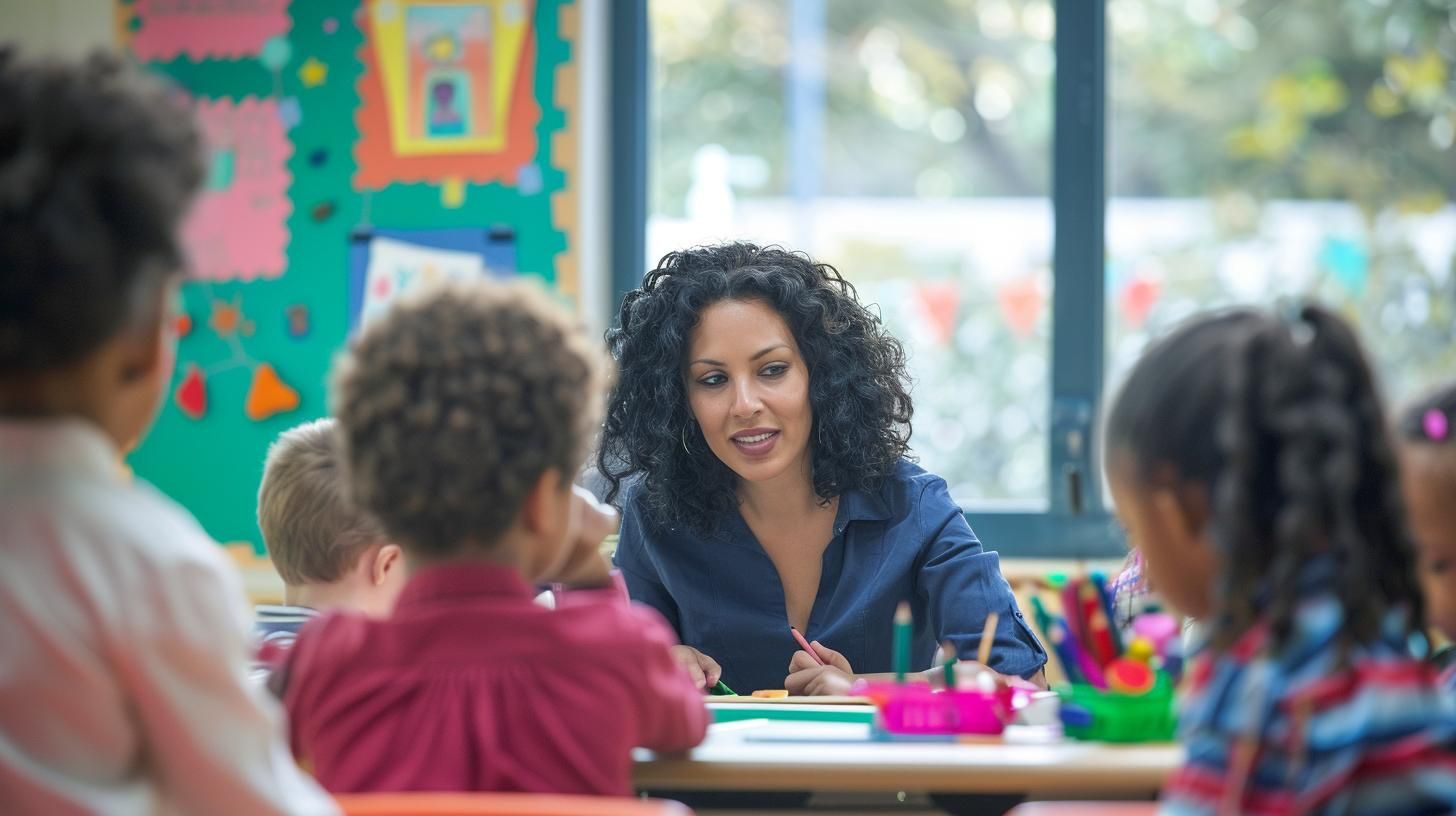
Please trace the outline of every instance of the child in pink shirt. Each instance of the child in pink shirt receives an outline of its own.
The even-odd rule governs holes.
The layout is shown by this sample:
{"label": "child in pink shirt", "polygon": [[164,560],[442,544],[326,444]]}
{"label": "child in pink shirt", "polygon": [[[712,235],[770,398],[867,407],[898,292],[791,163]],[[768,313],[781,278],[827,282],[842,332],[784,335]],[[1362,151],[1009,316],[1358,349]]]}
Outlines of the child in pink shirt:
{"label": "child in pink shirt", "polygon": [[[386,534],[402,547],[410,577],[389,618],[380,620],[349,613],[328,614],[305,626],[277,681],[292,720],[294,753],[335,792],[431,790],[630,794],[630,750],[636,745],[663,751],[685,750],[701,741],[708,721],[701,695],[671,655],[672,632],[654,610],[632,606],[614,585],[595,544],[575,534],[585,509],[570,485],[598,419],[604,366],[601,356],[540,290],[480,281],[436,289],[400,304],[363,334],[341,366],[334,391],[340,436],[354,500],[380,520]],[[554,610],[532,603],[532,585],[546,581],[572,585]]]}

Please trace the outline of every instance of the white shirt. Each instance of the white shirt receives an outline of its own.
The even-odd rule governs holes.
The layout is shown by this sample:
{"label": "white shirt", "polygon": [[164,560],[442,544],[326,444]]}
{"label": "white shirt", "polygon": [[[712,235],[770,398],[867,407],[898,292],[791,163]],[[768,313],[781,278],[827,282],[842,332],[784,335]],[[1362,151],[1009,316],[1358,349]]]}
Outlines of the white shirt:
{"label": "white shirt", "polygon": [[215,544],[188,514],[156,491],[123,478],[116,449],[96,427],[80,421],[0,421],[0,813],[335,813],[333,802],[294,763],[282,737],[280,707],[248,681],[250,618],[239,579]]}

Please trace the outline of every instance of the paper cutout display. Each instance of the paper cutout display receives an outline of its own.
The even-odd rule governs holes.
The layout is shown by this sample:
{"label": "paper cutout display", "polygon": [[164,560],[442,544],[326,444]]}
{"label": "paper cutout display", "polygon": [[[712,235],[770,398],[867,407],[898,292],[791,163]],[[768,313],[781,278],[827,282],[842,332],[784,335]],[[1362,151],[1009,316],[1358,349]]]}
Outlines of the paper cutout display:
{"label": "paper cutout display", "polygon": [[356,188],[376,189],[397,181],[439,182],[449,175],[480,183],[495,181],[515,183],[514,171],[536,154],[535,128],[541,112],[532,92],[535,50],[531,0],[369,0],[363,14],[365,41],[359,52],[365,69],[360,74]]}
{"label": "paper cutout display", "polygon": [[1045,304],[1046,295],[1039,280],[1034,275],[1002,285],[997,293],[997,300],[1004,319],[1013,333],[1021,339],[1026,339],[1033,335]]}
{"label": "paper cutout display", "polygon": [[291,25],[288,0],[249,0],[243,3],[232,0],[136,0],[131,6],[132,19],[128,22],[128,46],[140,61],[168,61],[185,54],[195,60],[207,58],[238,58],[259,54],[270,39],[287,33]]}
{"label": "paper cutout display", "polygon": [[246,400],[245,413],[252,421],[260,421],[278,414],[294,410],[299,406],[300,400],[298,392],[281,379],[271,364],[261,362],[254,370],[253,377]]}
{"label": "paper cutout display", "polygon": [[207,398],[205,381],[201,370],[196,364],[189,364],[187,372],[174,395],[175,402],[183,414],[194,420],[200,419],[205,415],[207,406]]}
{"label": "paper cutout display", "polygon": [[472,279],[486,276],[485,259],[477,253],[432,248],[386,238],[375,238],[372,243],[365,283],[364,299],[360,322],[365,325],[385,312],[389,304],[409,291],[443,281]]}
{"label": "paper cutout display", "polygon": [[279,115],[277,100],[248,98],[236,103],[225,99],[197,101],[197,115],[213,159],[209,185],[199,198],[183,229],[194,277],[205,280],[276,278],[286,269],[285,253],[289,238],[287,222],[291,207],[287,193],[291,177],[286,164],[292,150]]}
{"label": "paper cutout display", "polygon": [[937,345],[943,347],[949,344],[954,334],[960,302],[960,287],[957,281],[922,282],[915,290],[916,302]]}
{"label": "paper cutout display", "polygon": [[1161,293],[1161,285],[1159,281],[1149,278],[1138,276],[1129,281],[1120,294],[1119,303],[1124,319],[1129,326],[1136,328],[1142,326]]}
{"label": "paper cutout display", "polygon": [[1336,280],[1350,295],[1358,297],[1363,294],[1367,286],[1369,274],[1369,256],[1363,245],[1357,241],[1341,238],[1327,237],[1322,244],[1318,258],[1320,265],[1331,272]]}
{"label": "paper cutout display", "polygon": [[304,339],[310,331],[310,314],[307,305],[298,304],[288,307],[286,311],[287,333],[292,339]]}
{"label": "paper cutout display", "polygon": [[298,77],[305,87],[312,88],[320,86],[327,80],[328,66],[314,57],[309,57],[298,71]]}

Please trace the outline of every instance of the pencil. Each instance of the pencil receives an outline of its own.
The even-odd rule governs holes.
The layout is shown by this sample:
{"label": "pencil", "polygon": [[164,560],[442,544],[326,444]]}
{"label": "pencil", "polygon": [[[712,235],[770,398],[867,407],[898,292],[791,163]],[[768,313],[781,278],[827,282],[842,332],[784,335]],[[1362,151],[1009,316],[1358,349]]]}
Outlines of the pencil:
{"label": "pencil", "polygon": [[797,629],[792,624],[789,628],[792,635],[802,649],[810,655],[819,666],[825,666],[824,662],[810,644]]}
{"label": "pencil", "polygon": [[893,666],[897,682],[904,682],[910,658],[910,645],[912,617],[909,602],[901,601],[897,606],[894,616],[893,645]]}
{"label": "pencil", "polygon": [[955,667],[957,660],[957,653],[954,644],[948,640],[942,643],[942,656],[944,660],[943,669],[945,686],[947,690],[953,690],[956,686]]}
{"label": "pencil", "polygon": [[978,662],[989,668],[990,655],[994,641],[996,629],[999,622],[999,614],[993,611],[989,613],[986,619],[977,652]]}

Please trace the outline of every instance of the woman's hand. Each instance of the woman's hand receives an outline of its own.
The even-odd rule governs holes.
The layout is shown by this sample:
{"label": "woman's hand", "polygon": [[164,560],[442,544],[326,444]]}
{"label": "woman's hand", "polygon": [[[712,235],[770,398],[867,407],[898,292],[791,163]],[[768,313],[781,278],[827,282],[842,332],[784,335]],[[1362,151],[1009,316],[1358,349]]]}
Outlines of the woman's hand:
{"label": "woman's hand", "polygon": [[825,665],[821,665],[803,649],[795,652],[789,665],[789,674],[785,679],[785,687],[791,695],[821,696],[846,694],[855,679],[852,666],[842,654],[821,644],[814,640],[810,645]]}
{"label": "woman's hand", "polygon": [[721,676],[721,666],[712,658],[687,645],[677,645],[670,648],[673,656],[688,673],[697,688],[705,690],[717,684]]}

